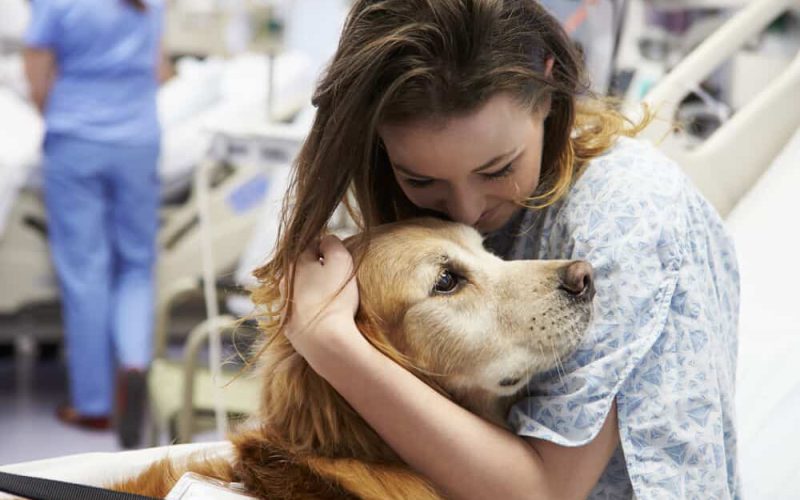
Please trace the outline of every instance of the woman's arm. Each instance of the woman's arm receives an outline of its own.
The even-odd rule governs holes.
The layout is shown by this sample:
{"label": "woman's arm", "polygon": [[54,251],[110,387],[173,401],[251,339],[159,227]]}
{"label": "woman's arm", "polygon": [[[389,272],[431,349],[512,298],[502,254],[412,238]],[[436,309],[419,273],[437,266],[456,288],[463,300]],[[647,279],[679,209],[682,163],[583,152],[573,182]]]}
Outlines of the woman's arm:
{"label": "woman's arm", "polygon": [[23,57],[26,75],[30,90],[30,98],[40,113],[44,113],[45,108],[51,87],[55,77],[56,71],[56,67],[55,56],[51,50],[42,48],[26,48],[23,53]]}
{"label": "woman's arm", "polygon": [[348,332],[330,332],[329,340],[312,365],[356,410],[407,463],[423,473],[451,498],[585,498],[597,482],[619,442],[615,407],[611,410],[598,436],[584,447],[568,448],[538,439],[523,439],[473,414],[445,398],[365,342],[335,341],[344,337],[360,335],[354,325]]}
{"label": "woman's arm", "polygon": [[164,49],[163,42],[159,45],[159,50],[157,58],[157,78],[159,84],[163,84],[168,80],[174,76],[174,71],[171,62]]}
{"label": "woman's arm", "polygon": [[585,498],[596,483],[619,442],[615,406],[610,412],[598,436],[590,443],[582,447],[568,448],[537,439],[524,439],[473,414],[442,396],[371,346],[357,330],[351,316],[358,298],[354,282],[349,283],[337,299],[324,309],[319,319],[308,328],[310,315],[294,316],[295,311],[318,311],[325,298],[335,292],[347,277],[352,265],[349,255],[336,239],[326,238],[319,249],[326,265],[321,266],[314,253],[308,253],[298,261],[294,299],[295,305],[289,327],[290,340],[316,371],[330,383],[408,464],[428,477],[443,491],[454,498]]}

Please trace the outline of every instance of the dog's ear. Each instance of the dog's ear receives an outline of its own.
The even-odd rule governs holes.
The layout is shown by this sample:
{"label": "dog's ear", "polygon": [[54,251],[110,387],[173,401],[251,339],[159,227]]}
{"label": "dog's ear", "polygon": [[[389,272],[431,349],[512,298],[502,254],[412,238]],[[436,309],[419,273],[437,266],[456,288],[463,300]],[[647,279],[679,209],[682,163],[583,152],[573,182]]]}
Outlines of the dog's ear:
{"label": "dog's ear", "polygon": [[402,367],[413,374],[442,395],[446,397],[451,398],[449,394],[439,382],[437,377],[416,365],[411,358],[403,353],[391,340],[386,326],[381,325],[380,321],[369,315],[362,303],[356,317],[356,324],[359,330],[370,343],[383,354]]}
{"label": "dog's ear", "polygon": [[392,341],[388,332],[388,326],[384,324],[382,320],[372,312],[366,303],[362,301],[358,309],[356,316],[356,324],[359,330],[362,334],[373,346],[396,362],[404,366],[408,367],[408,363],[406,358]]}
{"label": "dog's ear", "polygon": [[372,343],[388,343],[381,320],[372,312],[364,300],[361,300],[356,315],[355,319],[357,327],[364,337]]}

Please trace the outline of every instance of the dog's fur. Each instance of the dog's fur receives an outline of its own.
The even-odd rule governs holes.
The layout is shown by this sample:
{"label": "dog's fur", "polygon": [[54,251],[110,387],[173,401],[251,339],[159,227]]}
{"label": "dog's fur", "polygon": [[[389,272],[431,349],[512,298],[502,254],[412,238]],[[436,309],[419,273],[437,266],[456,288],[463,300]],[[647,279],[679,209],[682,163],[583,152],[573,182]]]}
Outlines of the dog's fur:
{"label": "dog's fur", "polygon": [[[479,233],[465,226],[429,219],[423,219],[384,226],[375,230],[357,273],[361,303],[355,320],[363,334],[377,347],[445,396],[490,421],[504,426],[507,409],[533,374],[556,367],[560,358],[575,348],[587,326],[591,315],[591,293],[575,294],[565,290],[563,284],[571,261],[525,261],[505,262],[485,251]],[[160,461],[134,479],[114,485],[113,489],[163,498],[186,470],[227,481],[240,481],[258,498],[315,499],[338,498],[440,498],[431,483],[411,470],[326,381],[317,375],[295,351],[283,335],[265,331],[267,339],[260,360],[263,384],[260,412],[231,436],[237,454],[234,462],[196,458],[186,465]],[[349,250],[359,253],[358,239],[348,241]],[[453,291],[442,292],[453,284],[444,273],[457,278]],[[254,293],[256,303],[267,294]]]}

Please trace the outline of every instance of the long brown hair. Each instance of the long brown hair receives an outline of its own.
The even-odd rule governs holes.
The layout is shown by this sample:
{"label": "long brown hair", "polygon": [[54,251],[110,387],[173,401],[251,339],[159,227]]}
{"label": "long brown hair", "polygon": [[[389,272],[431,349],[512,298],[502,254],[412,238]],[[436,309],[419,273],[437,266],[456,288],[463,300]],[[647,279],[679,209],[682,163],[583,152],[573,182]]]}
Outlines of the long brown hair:
{"label": "long brown hair", "polygon": [[[254,273],[263,282],[255,301],[266,304],[279,299],[278,283],[286,276],[289,297],[294,285],[289,271],[300,253],[319,238],[338,204],[352,194],[354,219],[367,236],[373,226],[419,215],[420,211],[404,195],[393,175],[376,131],[378,124],[472,112],[498,92],[507,92],[532,110],[549,98],[552,108],[545,122],[542,175],[536,198],[528,200],[544,207],[565,194],[585,162],[607,150],[619,134],[632,135],[638,131],[607,103],[590,95],[580,56],[556,19],[534,0],[356,0],[346,21],[336,54],[312,97],[317,110],[313,126],[299,154],[283,214],[276,250],[272,260]],[[550,76],[544,75],[547,60],[554,61]]]}
{"label": "long brown hair", "polygon": [[147,5],[144,0],[125,0],[126,3],[135,9],[141,12],[143,12],[147,10]]}

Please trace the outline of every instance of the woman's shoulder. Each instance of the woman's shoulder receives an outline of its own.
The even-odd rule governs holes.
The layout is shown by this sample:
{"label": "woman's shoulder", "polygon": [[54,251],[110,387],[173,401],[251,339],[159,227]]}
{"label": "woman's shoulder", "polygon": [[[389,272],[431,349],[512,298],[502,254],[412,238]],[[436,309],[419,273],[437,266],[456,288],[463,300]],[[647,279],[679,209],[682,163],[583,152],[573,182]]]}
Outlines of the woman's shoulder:
{"label": "woman's shoulder", "polygon": [[693,196],[691,183],[677,165],[651,145],[637,140],[621,137],[610,150],[590,162],[564,198],[551,211],[545,232],[550,253],[559,254],[570,248],[606,248],[614,254],[634,256],[656,252],[667,267],[675,266],[685,252]]}
{"label": "woman's shoulder", "polygon": [[589,193],[607,196],[612,193],[620,200],[658,203],[674,199],[681,191],[686,189],[688,179],[679,166],[662,152],[648,142],[626,137],[619,137],[614,145],[602,155],[590,161],[574,185],[570,193],[571,198]]}
{"label": "woman's shoulder", "polygon": [[691,182],[678,165],[649,143],[621,136],[612,148],[602,155],[590,161],[563,200],[558,211],[559,219],[571,226],[579,225],[591,230],[602,224],[611,225],[638,220],[649,224],[654,227],[666,224],[673,226],[682,220],[682,212],[688,210],[694,191]]}

